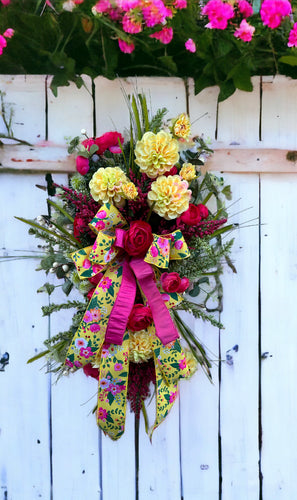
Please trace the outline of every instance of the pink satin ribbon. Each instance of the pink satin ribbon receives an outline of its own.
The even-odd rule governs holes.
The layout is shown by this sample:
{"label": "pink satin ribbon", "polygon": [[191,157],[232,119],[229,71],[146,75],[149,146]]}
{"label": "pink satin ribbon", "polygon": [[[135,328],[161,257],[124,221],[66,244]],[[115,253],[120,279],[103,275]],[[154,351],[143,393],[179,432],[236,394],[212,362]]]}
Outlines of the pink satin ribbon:
{"label": "pink satin ribbon", "polygon": [[[105,342],[118,345],[122,344],[124,334],[127,328],[128,320],[134,304],[136,293],[136,277],[151,309],[156,330],[156,334],[163,344],[165,345],[179,338],[179,334],[154,280],[154,272],[150,264],[146,263],[142,258],[137,257],[133,257],[129,260],[126,258],[123,265],[123,273],[122,280],[118,294],[109,318],[105,336]],[[124,249],[124,230],[116,228],[116,240],[115,245]]]}

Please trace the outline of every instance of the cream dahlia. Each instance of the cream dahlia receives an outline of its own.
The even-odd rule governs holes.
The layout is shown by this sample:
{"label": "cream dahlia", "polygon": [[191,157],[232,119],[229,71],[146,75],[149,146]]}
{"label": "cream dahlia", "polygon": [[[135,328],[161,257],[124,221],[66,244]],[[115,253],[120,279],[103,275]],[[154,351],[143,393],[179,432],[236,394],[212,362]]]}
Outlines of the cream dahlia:
{"label": "cream dahlia", "polygon": [[140,167],[140,171],[144,173],[151,178],[155,178],[170,170],[179,160],[179,148],[178,141],[172,137],[170,133],[163,131],[161,131],[156,134],[152,132],[146,132],[143,136],[141,140],[137,142],[135,150],[135,163]]}
{"label": "cream dahlia", "polygon": [[118,167],[109,167],[105,168],[99,168],[94,174],[89,184],[90,190],[91,195],[95,201],[98,201],[103,203],[120,202],[122,198],[121,196],[122,188],[123,184],[127,183],[128,179],[122,170]]}
{"label": "cream dahlia", "polygon": [[178,175],[172,176],[164,176],[158,177],[158,179],[151,184],[151,189],[148,194],[148,202],[150,206],[153,204],[153,211],[157,213],[160,216],[168,220],[174,219],[178,217],[189,208],[189,203],[192,193],[188,188],[188,182],[184,180]]}

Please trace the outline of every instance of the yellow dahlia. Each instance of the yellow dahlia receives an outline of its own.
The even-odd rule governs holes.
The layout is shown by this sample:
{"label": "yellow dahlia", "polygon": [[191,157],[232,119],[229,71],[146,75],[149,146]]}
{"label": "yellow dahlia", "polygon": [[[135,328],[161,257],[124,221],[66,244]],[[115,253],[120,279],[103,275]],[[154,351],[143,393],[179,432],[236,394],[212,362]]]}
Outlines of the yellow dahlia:
{"label": "yellow dahlia", "polygon": [[151,184],[151,189],[148,194],[148,202],[150,206],[154,203],[153,211],[167,220],[174,219],[178,217],[189,208],[189,203],[192,193],[188,188],[188,182],[183,180],[177,175],[172,176],[164,176],[158,177],[158,179]]}
{"label": "yellow dahlia", "polygon": [[128,182],[128,180],[126,176],[120,167],[108,167],[106,168],[100,168],[94,173],[92,178],[89,183],[90,191],[91,195],[95,201],[98,201],[103,203],[120,202],[121,200],[122,185]]}
{"label": "yellow dahlia", "polygon": [[153,352],[150,337],[147,330],[141,330],[137,332],[133,332],[129,330],[129,361],[136,363],[145,362],[149,360],[149,359],[153,357]]}
{"label": "yellow dahlia", "polygon": [[124,198],[129,200],[133,200],[138,196],[138,192],[136,187],[132,182],[128,182],[122,186],[122,190]]}
{"label": "yellow dahlia", "polygon": [[191,125],[190,120],[187,114],[183,113],[173,122],[172,131],[174,136],[185,140],[188,138],[191,132]]}
{"label": "yellow dahlia", "polygon": [[182,168],[179,173],[179,174],[183,179],[187,181],[191,181],[196,178],[196,174],[195,167],[193,164],[189,163],[184,163]]}
{"label": "yellow dahlia", "polygon": [[137,142],[135,149],[136,164],[140,167],[140,171],[146,174],[148,177],[153,178],[163,174],[171,169],[179,160],[179,148],[178,141],[173,138],[171,134],[164,131],[161,131],[156,134],[152,132],[146,132],[143,136],[141,140]]}

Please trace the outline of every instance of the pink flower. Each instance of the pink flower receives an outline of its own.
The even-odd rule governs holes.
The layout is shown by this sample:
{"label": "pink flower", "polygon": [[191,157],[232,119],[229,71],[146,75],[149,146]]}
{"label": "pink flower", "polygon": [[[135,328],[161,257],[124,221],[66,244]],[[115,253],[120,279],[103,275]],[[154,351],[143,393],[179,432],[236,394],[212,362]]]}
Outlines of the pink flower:
{"label": "pink flower", "polygon": [[280,25],[283,18],[291,14],[292,10],[290,2],[287,0],[264,0],[261,6],[260,13],[263,24],[268,26],[269,28],[274,29]]}
{"label": "pink flower", "polygon": [[296,22],[293,26],[293,27],[289,34],[288,43],[287,42],[288,47],[297,47],[297,24]]}
{"label": "pink flower", "polygon": [[196,45],[194,41],[193,42],[192,38],[190,38],[186,41],[185,45],[186,49],[190,52],[196,52]]}
{"label": "pink flower", "polygon": [[92,138],[88,138],[88,139],[83,140],[81,144],[89,151],[91,146],[95,144],[95,140]]}
{"label": "pink flower", "polygon": [[173,403],[176,399],[178,394],[178,391],[174,392],[170,392],[169,403]]}
{"label": "pink flower", "polygon": [[75,361],[74,364],[77,368],[81,368],[83,366],[81,362],[79,361]]}
{"label": "pink flower", "polygon": [[130,12],[126,12],[122,20],[122,25],[125,32],[132,34],[138,33],[142,31],[142,25],[140,21],[136,19],[134,15]]}
{"label": "pink flower", "polygon": [[82,175],[86,175],[89,170],[89,159],[82,156],[77,156],[76,159],[76,168],[78,172]]}
{"label": "pink flower", "polygon": [[179,367],[182,371],[183,370],[187,367],[186,358],[184,358],[180,360],[179,363]]}
{"label": "pink flower", "polygon": [[141,2],[141,0],[116,0],[116,3],[119,8],[120,9],[126,12],[130,10],[135,9],[140,6]]}
{"label": "pink flower", "polygon": [[124,53],[128,53],[129,54],[133,52],[135,48],[135,45],[132,43],[134,42],[128,43],[121,39],[118,39],[118,42],[120,50]]}
{"label": "pink flower", "polygon": [[182,293],[188,288],[189,284],[189,280],[185,277],[181,278],[177,272],[173,272],[169,273],[166,272],[161,275],[161,284],[164,291],[168,293]]}
{"label": "pink flower", "polygon": [[6,38],[5,40],[4,36],[0,35],[0,48],[2,49],[6,47],[7,45]]}
{"label": "pink flower", "polygon": [[187,7],[187,0],[174,0],[173,4],[176,9],[183,9]]}
{"label": "pink flower", "polygon": [[88,310],[87,310],[84,315],[83,320],[84,322],[88,323],[92,321],[93,321],[92,313]]}
{"label": "pink flower", "polygon": [[173,30],[170,26],[169,28],[165,27],[160,31],[149,35],[149,36],[158,40],[162,43],[164,44],[168,44],[172,41],[173,35]]}
{"label": "pink flower", "polygon": [[178,240],[174,243],[174,247],[178,250],[180,250],[182,248],[183,244],[184,243],[180,240]]}
{"label": "pink flower", "polygon": [[89,269],[91,266],[91,261],[90,263],[89,259],[84,259],[83,264],[82,262],[82,267],[85,269]]}
{"label": "pink flower", "polygon": [[105,228],[105,223],[101,220],[100,220],[96,222],[95,225],[96,229],[101,230]]}
{"label": "pink flower", "polygon": [[107,214],[105,210],[100,210],[97,214],[97,218],[102,219],[106,218]]}
{"label": "pink flower", "polygon": [[86,376],[90,376],[98,380],[99,376],[99,370],[97,368],[93,368],[92,364],[90,362],[83,367],[83,370]]}
{"label": "pink flower", "polygon": [[239,28],[237,28],[234,34],[235,37],[239,38],[243,41],[246,42],[250,42],[252,39],[255,29],[256,28],[250,25],[249,25],[245,19],[243,19],[240,24]]}
{"label": "pink flower", "polygon": [[95,4],[94,9],[99,13],[106,13],[111,8],[111,4],[109,0],[98,0],[100,1]]}
{"label": "pink flower", "polygon": [[170,13],[162,1],[163,0],[149,0],[145,5],[142,10],[143,18],[145,22],[147,27],[153,27],[157,24],[162,24],[166,22],[166,17],[170,17]]}
{"label": "pink flower", "polygon": [[158,249],[154,246],[153,245],[150,249],[150,252],[153,257],[157,257],[158,255]]}
{"label": "pink flower", "polygon": [[88,358],[92,356],[93,354],[91,347],[85,347],[81,348],[79,352],[80,356],[85,357],[83,358]]}
{"label": "pink flower", "polygon": [[68,359],[66,359],[65,364],[66,365],[70,367],[73,367],[73,363]]}
{"label": "pink flower", "polygon": [[246,0],[239,0],[238,3],[238,7],[240,12],[244,18],[245,18],[249,17],[253,15],[253,9],[250,3]]}
{"label": "pink flower", "polygon": [[110,288],[112,284],[112,280],[111,279],[107,277],[103,277],[98,286],[104,290],[106,290]]}
{"label": "pink flower", "polygon": [[88,343],[86,339],[84,338],[77,338],[75,341],[75,346],[78,348],[87,347],[87,343]]}
{"label": "pink flower", "polygon": [[91,324],[90,326],[90,330],[94,333],[100,331],[100,326],[97,324]]}
{"label": "pink flower", "polygon": [[107,415],[108,415],[106,410],[101,407],[99,409],[98,407],[97,414],[97,418],[103,421],[104,422],[106,421]]}
{"label": "pink flower", "polygon": [[121,371],[123,369],[123,365],[120,363],[115,363],[114,368],[115,371]]}
{"label": "pink flower", "polygon": [[223,30],[227,28],[228,20],[234,17],[234,10],[232,6],[228,3],[226,3],[221,0],[209,0],[209,1],[202,10],[202,15],[207,15],[210,21],[206,26],[207,27],[213,29],[221,29]]}
{"label": "pink flower", "polygon": [[3,34],[4,37],[8,38],[12,38],[12,37],[14,34],[14,30],[12,28],[8,28]]}
{"label": "pink flower", "polygon": [[5,6],[9,5],[10,4],[10,0],[1,0],[2,5]]}

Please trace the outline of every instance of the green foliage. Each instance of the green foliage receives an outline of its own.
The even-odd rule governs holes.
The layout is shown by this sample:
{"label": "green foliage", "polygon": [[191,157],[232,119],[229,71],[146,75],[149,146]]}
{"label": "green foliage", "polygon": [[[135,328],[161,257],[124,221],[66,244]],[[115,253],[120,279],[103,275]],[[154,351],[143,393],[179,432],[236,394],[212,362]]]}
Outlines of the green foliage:
{"label": "green foliage", "polygon": [[[62,9],[62,1],[52,0],[55,10],[45,5],[45,1],[19,0],[12,0],[9,6],[1,8],[0,33],[8,27],[15,28],[15,34],[8,44],[0,58],[0,74],[26,73],[55,75],[50,86],[56,96],[60,86],[66,86],[73,81],[79,88],[84,84],[81,75],[86,74],[93,78],[102,75],[110,79],[136,75],[193,77],[196,94],[208,86],[218,85],[220,89],[219,101],[226,99],[237,89],[252,91],[251,76],[256,75],[281,73],[297,79],[297,49],[287,47],[287,38],[293,22],[286,18],[278,29],[272,30],[263,25],[258,13],[248,19],[256,29],[252,42],[246,43],[234,37],[234,27],[230,27],[226,30],[205,29],[206,19],[201,18],[200,5],[196,0],[189,0],[187,9],[179,10],[170,22],[175,33],[172,42],[166,46],[148,36],[154,29],[139,34],[134,38],[135,50],[131,55],[120,52],[118,45],[118,37],[128,41],[131,37],[105,17],[94,16],[90,13],[95,0],[86,0],[71,12],[67,12]],[[196,42],[197,50],[194,54],[185,50],[184,44],[189,37]],[[254,9],[257,13],[260,5]]]}

